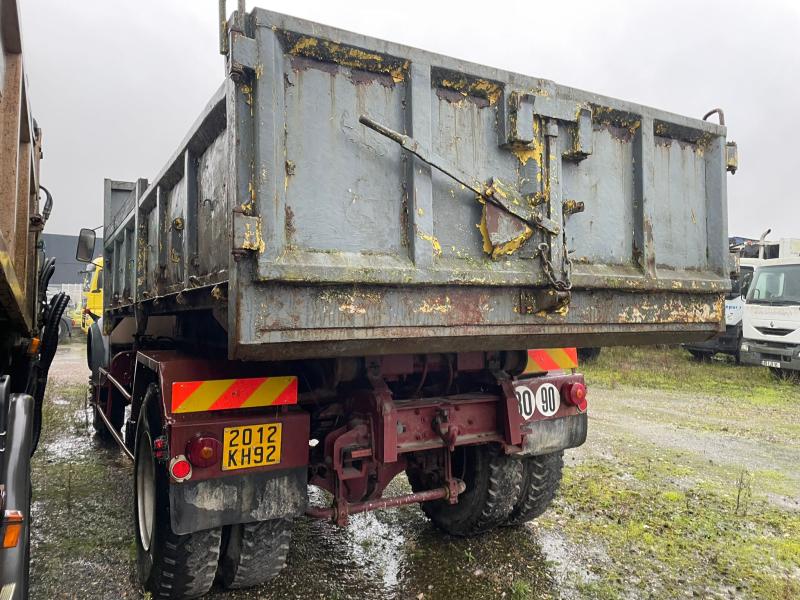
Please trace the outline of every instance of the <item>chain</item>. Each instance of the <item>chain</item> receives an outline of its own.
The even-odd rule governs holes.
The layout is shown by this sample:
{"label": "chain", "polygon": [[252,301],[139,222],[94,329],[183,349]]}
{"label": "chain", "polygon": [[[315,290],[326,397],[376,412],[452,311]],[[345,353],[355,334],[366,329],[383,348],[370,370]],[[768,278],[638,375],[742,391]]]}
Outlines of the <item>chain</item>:
{"label": "chain", "polygon": [[572,288],[571,276],[572,266],[572,261],[569,256],[569,252],[566,243],[566,235],[564,235],[564,249],[562,262],[564,269],[564,279],[557,279],[554,267],[548,256],[550,249],[550,245],[545,242],[541,242],[538,246],[539,255],[542,265],[543,270],[552,287],[558,291],[570,291]]}

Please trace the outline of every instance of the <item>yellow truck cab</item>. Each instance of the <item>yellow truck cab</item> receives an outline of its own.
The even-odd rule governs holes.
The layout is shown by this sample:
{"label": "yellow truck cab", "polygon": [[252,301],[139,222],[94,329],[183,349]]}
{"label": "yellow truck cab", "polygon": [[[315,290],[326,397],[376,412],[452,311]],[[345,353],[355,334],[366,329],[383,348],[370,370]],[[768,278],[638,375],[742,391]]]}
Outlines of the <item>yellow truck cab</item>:
{"label": "yellow truck cab", "polygon": [[96,257],[92,262],[87,264],[83,283],[82,302],[81,328],[84,333],[88,333],[90,327],[102,315],[103,301],[103,285],[102,281],[103,261],[103,257]]}

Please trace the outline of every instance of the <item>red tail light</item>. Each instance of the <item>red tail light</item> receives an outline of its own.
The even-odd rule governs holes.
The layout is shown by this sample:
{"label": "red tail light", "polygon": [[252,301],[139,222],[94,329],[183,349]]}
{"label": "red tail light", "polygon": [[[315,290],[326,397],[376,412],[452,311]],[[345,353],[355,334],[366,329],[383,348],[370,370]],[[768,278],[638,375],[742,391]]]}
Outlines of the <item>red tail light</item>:
{"label": "red tail light", "polygon": [[220,460],[221,452],[221,445],[218,439],[209,435],[197,435],[190,440],[186,446],[186,456],[191,464],[196,467],[203,468],[209,467],[215,464]]}
{"label": "red tail light", "polygon": [[587,407],[587,398],[586,400],[587,393],[586,386],[581,383],[573,383],[565,386],[563,391],[564,399],[567,402],[577,407],[582,412],[586,411]]}

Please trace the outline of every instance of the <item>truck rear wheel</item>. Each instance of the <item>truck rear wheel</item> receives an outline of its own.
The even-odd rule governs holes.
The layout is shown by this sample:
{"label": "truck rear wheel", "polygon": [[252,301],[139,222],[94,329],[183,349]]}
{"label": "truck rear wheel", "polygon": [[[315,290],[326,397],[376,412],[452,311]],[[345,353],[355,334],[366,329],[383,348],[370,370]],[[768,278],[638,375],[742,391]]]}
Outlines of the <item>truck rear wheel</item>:
{"label": "truck rear wheel", "polygon": [[523,468],[523,475],[519,498],[505,525],[521,525],[543,514],[551,503],[560,485],[563,465],[563,451],[561,451],[539,456],[522,458]]}
{"label": "truck rear wheel", "polygon": [[258,522],[234,525],[225,528],[223,544],[224,549],[220,563],[220,579],[225,587],[231,589],[250,587],[262,584],[275,577],[285,567],[291,533],[291,521],[287,519],[273,519]]}
{"label": "truck rear wheel", "polygon": [[[455,477],[464,481],[466,488],[458,497],[458,503],[452,505],[446,499],[421,503],[422,509],[435,526],[448,534],[456,536],[472,536],[484,533],[504,523],[512,512],[519,497],[522,480],[522,461],[506,456],[495,446],[480,445],[457,447],[452,455],[452,470]],[[408,475],[413,491],[421,491],[444,484],[427,474],[411,470]]]}
{"label": "truck rear wheel", "polygon": [[179,536],[171,530],[169,508],[168,475],[164,466],[158,463],[154,457],[152,440],[161,434],[161,425],[156,408],[159,394],[157,386],[153,384],[148,388],[137,426],[134,473],[134,523],[137,553],[137,567],[140,580],[146,591],[151,593],[153,598],[176,599],[194,598],[205,594],[213,583],[219,560],[222,534],[220,527]]}

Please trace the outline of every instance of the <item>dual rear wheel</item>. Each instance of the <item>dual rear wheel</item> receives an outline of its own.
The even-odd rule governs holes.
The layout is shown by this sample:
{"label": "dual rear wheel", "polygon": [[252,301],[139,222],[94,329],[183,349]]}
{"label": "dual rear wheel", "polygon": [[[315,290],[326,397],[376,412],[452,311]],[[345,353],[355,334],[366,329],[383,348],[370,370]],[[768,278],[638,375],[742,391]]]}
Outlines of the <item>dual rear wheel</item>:
{"label": "dual rear wheel", "polygon": [[[458,504],[450,504],[446,499],[421,503],[422,510],[435,526],[448,534],[461,537],[479,535],[499,526],[521,525],[541,515],[548,507],[554,498],[560,483],[563,464],[563,451],[540,456],[520,458],[503,454],[497,447],[482,445],[457,447],[452,455],[452,469],[454,476],[464,481],[466,489],[458,498]],[[442,485],[437,475],[412,469],[407,472],[413,491],[419,491]]]}
{"label": "dual rear wheel", "polygon": [[140,581],[154,599],[175,599],[196,598],[206,593],[216,580],[229,589],[248,587],[264,583],[278,574],[285,564],[289,546],[290,520],[279,519],[221,527],[182,535],[176,534],[171,529],[167,470],[154,457],[152,440],[161,435],[161,425],[157,410],[158,388],[154,385],[148,389],[137,426],[134,467],[134,518],[137,553],[137,565]]}

